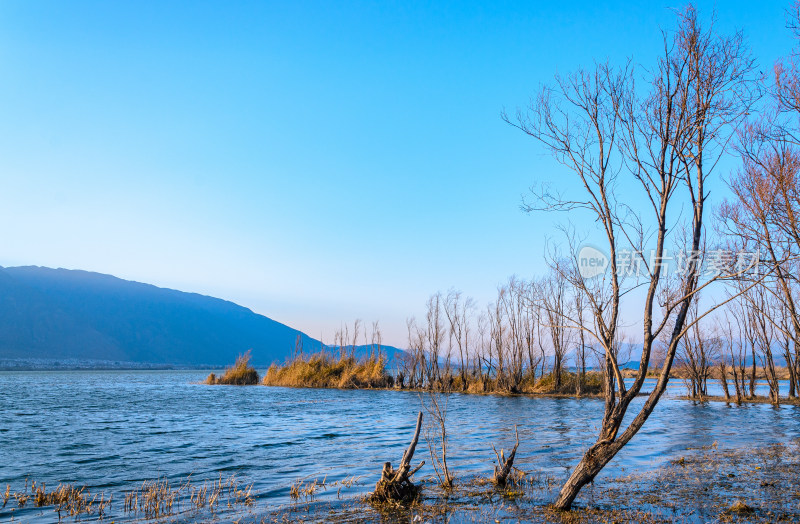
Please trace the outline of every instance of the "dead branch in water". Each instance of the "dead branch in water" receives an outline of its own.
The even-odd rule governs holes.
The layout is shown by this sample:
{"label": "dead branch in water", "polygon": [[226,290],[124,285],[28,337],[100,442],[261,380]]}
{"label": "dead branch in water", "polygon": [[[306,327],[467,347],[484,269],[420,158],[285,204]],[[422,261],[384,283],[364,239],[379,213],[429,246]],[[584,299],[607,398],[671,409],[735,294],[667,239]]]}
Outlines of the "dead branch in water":
{"label": "dead branch in water", "polygon": [[515,424],[515,431],[516,443],[507,459],[502,448],[501,449],[499,455],[493,444],[492,448],[498,460],[498,464],[494,469],[495,472],[492,481],[499,486],[503,487],[506,485],[508,477],[512,470],[516,452],[519,445],[519,441],[517,428]]}
{"label": "dead branch in water", "polygon": [[412,441],[403,455],[399,468],[395,471],[389,462],[384,463],[381,478],[376,485],[375,491],[368,497],[372,503],[379,503],[391,501],[402,502],[409,502],[414,500],[417,496],[419,489],[410,479],[424,464],[424,461],[412,470],[411,464],[420,433],[423,415],[420,410],[417,420],[415,431]]}

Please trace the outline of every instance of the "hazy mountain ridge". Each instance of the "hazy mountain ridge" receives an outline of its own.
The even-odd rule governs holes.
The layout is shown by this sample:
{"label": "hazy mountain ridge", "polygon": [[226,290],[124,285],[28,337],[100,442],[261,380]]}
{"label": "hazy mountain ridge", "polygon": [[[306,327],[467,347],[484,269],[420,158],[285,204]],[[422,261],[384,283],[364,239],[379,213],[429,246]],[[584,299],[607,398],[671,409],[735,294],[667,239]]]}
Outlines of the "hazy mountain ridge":
{"label": "hazy mountain ridge", "polygon": [[307,351],[321,347],[320,342],[297,330],[229,301],[194,293],[188,293],[122,279],[109,275],[84,271],[25,266],[0,269],[0,359],[21,359],[113,361],[188,366],[231,364],[238,354],[251,348],[254,364],[263,366],[275,361],[283,361],[290,353],[299,334]]}

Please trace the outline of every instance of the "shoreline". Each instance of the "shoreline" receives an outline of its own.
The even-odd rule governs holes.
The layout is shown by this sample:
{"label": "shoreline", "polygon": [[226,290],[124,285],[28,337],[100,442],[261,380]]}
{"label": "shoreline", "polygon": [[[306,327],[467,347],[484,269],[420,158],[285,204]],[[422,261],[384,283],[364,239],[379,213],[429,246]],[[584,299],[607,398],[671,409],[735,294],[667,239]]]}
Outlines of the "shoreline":
{"label": "shoreline", "polygon": [[[760,404],[775,405],[768,397],[759,396],[753,397],[746,397],[742,398],[741,402],[737,402],[736,398],[731,396],[730,400],[723,396],[706,396],[702,398],[694,398],[684,395],[677,397],[673,397],[674,399],[699,403],[712,402],[731,404]],[[800,406],[800,398],[780,397],[778,400],[778,405],[785,405]]]}
{"label": "shoreline", "polygon": [[407,504],[372,504],[366,499],[375,478],[362,476],[326,481],[327,475],[288,482],[285,487],[293,502],[276,504],[262,498],[263,493],[253,489],[252,478],[237,478],[236,474],[217,480],[156,478],[137,485],[104,489],[78,484],[46,486],[37,482],[5,493],[0,518],[43,518],[56,512],[61,519],[102,521],[129,520],[162,522],[176,520],[279,522],[307,521],[312,522],[503,522],[507,521],[579,523],[612,522],[629,523],[737,521],[752,522],[796,521],[800,516],[800,492],[796,491],[796,470],[800,456],[800,439],[780,444],[726,448],[711,445],[686,450],[686,454],[653,470],[637,469],[621,476],[604,476],[591,485],[570,511],[556,511],[550,505],[565,478],[538,471],[531,463],[523,470],[517,469],[506,487],[496,487],[486,475],[457,475],[454,488],[443,489],[430,474],[414,480],[421,488],[419,499]]}

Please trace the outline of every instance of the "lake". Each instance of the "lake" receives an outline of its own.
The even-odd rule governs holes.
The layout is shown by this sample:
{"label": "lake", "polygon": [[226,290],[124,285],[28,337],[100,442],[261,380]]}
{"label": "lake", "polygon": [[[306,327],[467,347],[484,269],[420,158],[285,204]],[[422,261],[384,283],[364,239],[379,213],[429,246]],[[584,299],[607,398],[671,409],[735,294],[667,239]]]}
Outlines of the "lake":
{"label": "lake", "polygon": [[[0,486],[22,491],[28,478],[54,487],[61,482],[88,486],[92,493],[103,491],[119,494],[137,487],[144,481],[162,477],[178,483],[191,476],[193,483],[234,474],[252,486],[260,509],[290,505],[290,483],[301,478],[327,478],[328,482],[361,475],[360,483],[340,492],[347,498],[372,490],[385,460],[397,464],[410,439],[421,400],[417,393],[389,391],[352,391],[199,385],[207,371],[39,371],[35,372],[0,372]],[[562,478],[596,436],[603,402],[590,400],[452,394],[448,401],[451,466],[458,475],[490,475],[494,458],[491,445],[508,448],[513,444],[514,424],[518,425],[521,443],[516,464],[523,469]],[[727,448],[791,441],[800,437],[800,408],[793,406],[702,404],[668,398],[685,393],[681,382],[677,380],[642,430],[601,475],[605,476],[646,470],[675,459],[688,449],[717,443]],[[23,521],[52,521],[52,510],[30,507],[12,511],[13,501],[0,513],[0,521],[12,516]],[[417,457],[428,460],[427,449],[421,441]],[[336,489],[320,494],[321,499],[337,499]],[[419,474],[433,474],[428,464]]]}

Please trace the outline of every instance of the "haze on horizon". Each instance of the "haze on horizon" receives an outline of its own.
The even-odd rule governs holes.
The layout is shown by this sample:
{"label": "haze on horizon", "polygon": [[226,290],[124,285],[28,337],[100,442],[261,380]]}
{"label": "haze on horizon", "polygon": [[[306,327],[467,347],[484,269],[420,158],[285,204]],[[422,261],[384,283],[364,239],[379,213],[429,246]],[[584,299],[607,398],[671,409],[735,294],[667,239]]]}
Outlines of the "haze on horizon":
{"label": "haze on horizon", "polygon": [[[546,240],[559,241],[555,227],[565,216],[526,215],[518,209],[522,196],[535,181],[557,181],[563,171],[532,141],[500,120],[500,111],[524,105],[540,84],[605,56],[613,62],[655,56],[663,41],[655,27],[672,28],[674,3],[597,5],[593,2],[485,5],[469,2],[396,4],[247,2],[234,4],[7,1],[0,3],[0,219],[2,239],[0,266],[35,265],[81,269],[230,300],[327,341],[342,322],[380,320],[387,344],[405,346],[405,317],[422,314],[427,295],[456,286],[482,305],[492,300],[497,285],[514,273],[526,278],[542,272]],[[742,28],[763,71],[791,49],[791,35],[785,28],[785,2],[730,2],[720,5],[710,1],[697,3],[703,14],[716,10],[721,29]],[[575,227],[589,229],[593,224],[576,221]]]}

